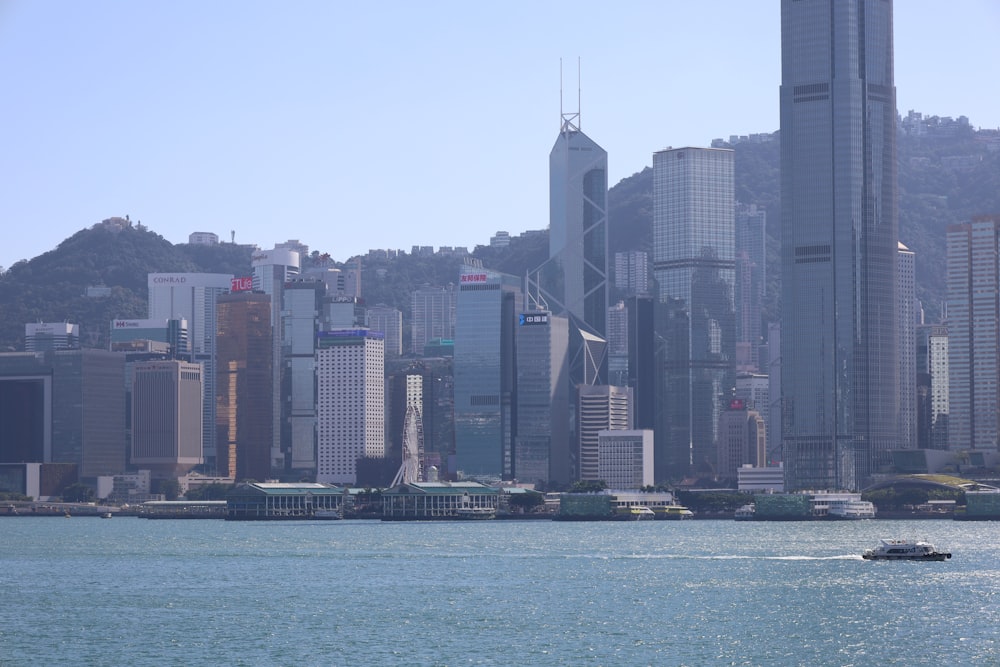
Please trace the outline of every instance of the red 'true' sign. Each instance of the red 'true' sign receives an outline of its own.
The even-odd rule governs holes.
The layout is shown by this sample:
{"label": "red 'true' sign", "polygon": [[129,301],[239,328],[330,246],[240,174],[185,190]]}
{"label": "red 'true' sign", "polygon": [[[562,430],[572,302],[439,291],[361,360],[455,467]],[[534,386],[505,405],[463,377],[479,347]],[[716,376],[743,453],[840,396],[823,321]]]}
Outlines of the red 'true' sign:
{"label": "red 'true' sign", "polygon": [[252,290],[252,277],[237,277],[232,279],[231,284],[231,292],[250,291]]}

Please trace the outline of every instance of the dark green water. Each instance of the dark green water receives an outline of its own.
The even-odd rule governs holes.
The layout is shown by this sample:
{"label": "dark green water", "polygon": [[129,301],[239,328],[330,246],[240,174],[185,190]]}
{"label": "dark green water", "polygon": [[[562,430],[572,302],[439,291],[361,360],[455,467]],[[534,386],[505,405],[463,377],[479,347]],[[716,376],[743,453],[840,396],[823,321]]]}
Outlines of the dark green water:
{"label": "dark green water", "polygon": [[[998,665],[1000,656],[1000,522],[870,521],[843,523],[743,523],[720,521],[615,523],[479,522],[385,524],[377,522],[230,523],[221,521],[152,521],[120,517],[109,521],[90,518],[0,518],[0,665],[645,665]],[[858,555],[882,537],[919,537],[955,554],[945,563],[867,562]]]}

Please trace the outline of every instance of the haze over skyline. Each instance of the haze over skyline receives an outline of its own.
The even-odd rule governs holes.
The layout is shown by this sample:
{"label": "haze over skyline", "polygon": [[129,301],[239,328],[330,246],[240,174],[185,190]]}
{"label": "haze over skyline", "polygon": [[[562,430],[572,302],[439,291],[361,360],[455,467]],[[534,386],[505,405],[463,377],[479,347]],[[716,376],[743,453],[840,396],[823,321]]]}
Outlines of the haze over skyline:
{"label": "haze over skyline", "polygon": [[[516,233],[548,226],[548,155],[559,129],[561,57],[564,112],[577,112],[577,58],[582,62],[582,130],[609,152],[609,186],[651,164],[653,152],[669,146],[708,146],[713,138],[778,130],[780,23],[778,3],[715,0],[701,3],[639,1],[612,8],[590,0],[568,5],[517,2],[495,7],[457,2],[405,3],[130,2],[97,0],[88,3],[14,1],[0,4],[0,86],[7,93],[0,134],[0,216],[5,232],[0,267],[37,256],[78,231],[111,216],[127,214],[173,243],[184,243],[192,231],[207,231],[265,248],[294,237],[341,261],[372,248],[484,244],[497,229]],[[898,111],[969,118],[973,127],[1000,128],[1000,92],[989,85],[991,65],[1000,61],[1000,5],[990,0],[965,0],[943,9],[929,0],[895,2],[895,63]]]}

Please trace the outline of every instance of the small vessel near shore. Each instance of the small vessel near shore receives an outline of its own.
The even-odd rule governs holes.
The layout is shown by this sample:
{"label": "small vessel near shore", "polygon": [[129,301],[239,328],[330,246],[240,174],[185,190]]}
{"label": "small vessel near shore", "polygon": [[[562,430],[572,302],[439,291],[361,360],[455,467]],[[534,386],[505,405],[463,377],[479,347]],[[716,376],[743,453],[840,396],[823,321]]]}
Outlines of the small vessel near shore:
{"label": "small vessel near shore", "polygon": [[862,554],[862,558],[866,560],[905,560],[928,561],[943,561],[951,558],[951,553],[939,551],[931,544],[919,541],[898,539],[882,539],[879,545],[872,549],[865,550]]}

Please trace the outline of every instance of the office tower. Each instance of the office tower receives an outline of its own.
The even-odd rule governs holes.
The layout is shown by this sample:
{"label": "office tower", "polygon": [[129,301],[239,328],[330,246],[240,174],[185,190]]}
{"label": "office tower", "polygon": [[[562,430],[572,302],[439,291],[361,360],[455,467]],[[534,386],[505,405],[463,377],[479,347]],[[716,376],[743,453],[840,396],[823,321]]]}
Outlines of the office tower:
{"label": "office tower", "polygon": [[341,329],[319,332],[317,339],[318,464],[317,481],[322,483],[351,484],[356,483],[358,458],[385,458],[385,414],[384,339],[382,334],[365,329]]}
{"label": "office tower", "polygon": [[271,477],[272,462],[273,394],[273,343],[271,321],[272,307],[270,295],[258,292],[236,292],[218,296],[216,385],[217,411],[217,466],[220,475],[242,480],[265,481]]}
{"label": "office tower", "polygon": [[516,400],[515,328],[517,315],[523,310],[521,284],[518,278],[468,263],[461,268],[457,300],[454,363],[454,402],[456,470],[468,477],[489,480],[510,479],[513,474],[513,453]]}
{"label": "office tower", "polygon": [[328,296],[324,300],[322,313],[320,318],[322,330],[352,329],[365,328],[366,317],[364,303],[359,298],[351,296]]}
{"label": "office tower", "polygon": [[918,326],[916,334],[917,346],[917,378],[918,406],[917,428],[918,448],[925,449],[948,449],[949,395],[949,366],[948,361],[949,349],[948,330],[946,326],[939,324]]}
{"label": "office tower", "polygon": [[897,257],[897,280],[898,318],[897,322],[899,363],[899,406],[898,447],[905,449],[915,448],[917,444],[916,347],[916,334],[917,307],[915,277],[915,254],[903,244],[899,242]]}
{"label": "office tower", "polygon": [[309,249],[295,241],[290,241],[283,247],[277,247],[271,250],[255,252],[251,257],[252,275],[252,289],[270,296],[271,311],[269,320],[272,328],[271,338],[272,348],[271,358],[272,386],[276,389],[270,393],[273,403],[270,413],[273,421],[270,431],[272,438],[270,455],[272,467],[277,471],[283,470],[286,466],[283,456],[281,438],[284,406],[281,392],[277,389],[284,385],[282,375],[288,369],[282,357],[284,346],[284,329],[282,321],[285,285],[300,274],[301,256],[295,248],[302,247],[305,251]]}
{"label": "office tower", "polygon": [[694,147],[662,150],[653,155],[654,203],[654,273],[658,288],[657,334],[661,342],[657,361],[660,419],[657,425],[656,474],[658,482],[683,477],[690,473],[710,471],[716,460],[714,447],[722,402],[733,386],[735,340],[734,285],[734,189],[733,150]]}
{"label": "office tower", "polygon": [[615,288],[628,296],[645,295],[649,294],[648,267],[648,253],[641,251],[615,252]]}
{"label": "office tower", "polygon": [[528,311],[519,315],[516,337],[517,361],[517,419],[513,474],[520,481],[529,483],[548,482],[567,484],[571,481],[572,459],[569,422],[570,418],[568,367],[569,323],[567,318],[553,315],[546,311]]}
{"label": "office tower", "polygon": [[228,291],[232,287],[233,275],[227,274],[172,273],[148,273],[148,319],[154,320],[183,319],[188,322],[188,337],[192,362],[201,364],[203,368],[203,455],[208,468],[214,470],[216,453],[215,444],[215,373],[216,303],[218,296]]}
{"label": "office tower", "polygon": [[126,455],[125,418],[124,355],[103,350],[82,349],[0,353],[0,462],[72,463],[77,465],[79,477],[87,479],[124,472]]}
{"label": "office tower", "polygon": [[25,327],[25,350],[31,352],[36,351],[53,350],[80,349],[79,325],[67,323],[27,323]]}
{"label": "office tower", "polygon": [[624,301],[620,301],[608,309],[607,322],[607,353],[609,382],[616,386],[628,386],[629,363],[629,314]]}
{"label": "office tower", "polygon": [[899,410],[896,279],[898,226],[895,88],[893,80],[892,1],[782,0],[781,167],[783,457],[787,490],[818,488],[858,490],[880,466],[890,463],[889,451],[896,446]]}
{"label": "office tower", "polygon": [[279,390],[282,398],[281,440],[285,465],[284,475],[290,480],[313,479],[316,474],[316,433],[317,423],[316,400],[316,337],[320,327],[319,319],[327,289],[325,282],[312,279],[298,279],[286,284],[284,289],[283,336],[282,362],[285,366]]}
{"label": "office tower", "polygon": [[729,403],[728,409],[724,410],[720,415],[717,455],[718,462],[716,472],[718,478],[725,480],[737,480],[737,469],[746,463],[757,467],[766,467],[766,429],[764,420],[759,413],[749,408],[742,399],[734,398]]}
{"label": "office tower", "polygon": [[203,462],[201,442],[202,434],[202,367],[198,364],[176,360],[138,361],[133,366],[133,383],[131,389],[131,429],[132,433],[130,462],[133,467],[150,470],[157,478],[174,478],[181,476]]}
{"label": "office tower", "polygon": [[435,339],[453,340],[455,333],[455,315],[457,291],[452,283],[445,287],[424,286],[413,291],[411,297],[411,353],[420,357],[425,354],[425,345]]}
{"label": "office tower", "polygon": [[630,388],[605,385],[582,385],[577,387],[576,418],[576,431],[578,435],[579,449],[577,453],[578,469],[579,480],[599,480],[599,432],[604,431],[633,429],[633,419]]}
{"label": "office tower", "polygon": [[398,309],[382,304],[368,308],[366,314],[368,328],[381,332],[385,335],[385,341],[386,357],[397,357],[402,355],[402,313]]}
{"label": "office tower", "polygon": [[654,449],[654,436],[652,430],[604,430],[598,432],[598,469],[597,478],[604,481],[609,489],[636,489],[654,485],[653,465]]}
{"label": "office tower", "polygon": [[634,418],[634,425],[637,429],[654,430],[656,422],[656,396],[654,302],[653,297],[643,296],[628,297],[626,304],[628,320],[628,379],[626,385],[633,390]]}
{"label": "office tower", "polygon": [[952,450],[997,449],[1000,390],[1000,303],[996,300],[1000,289],[1000,268],[997,249],[1000,244],[1000,217],[983,216],[968,223],[951,225],[947,228],[947,305],[949,393],[948,444]]}
{"label": "office tower", "polygon": [[738,371],[760,372],[761,321],[762,307],[765,291],[766,241],[766,212],[753,204],[737,204],[735,216],[736,290],[735,304],[736,310],[736,366]]}
{"label": "office tower", "polygon": [[550,195],[549,259],[528,276],[528,293],[533,306],[560,315],[568,315],[575,327],[601,337],[605,335],[605,321],[608,304],[607,287],[607,239],[608,235],[607,200],[607,153],[580,130],[579,113],[562,115],[560,132],[550,154],[549,169]]}

